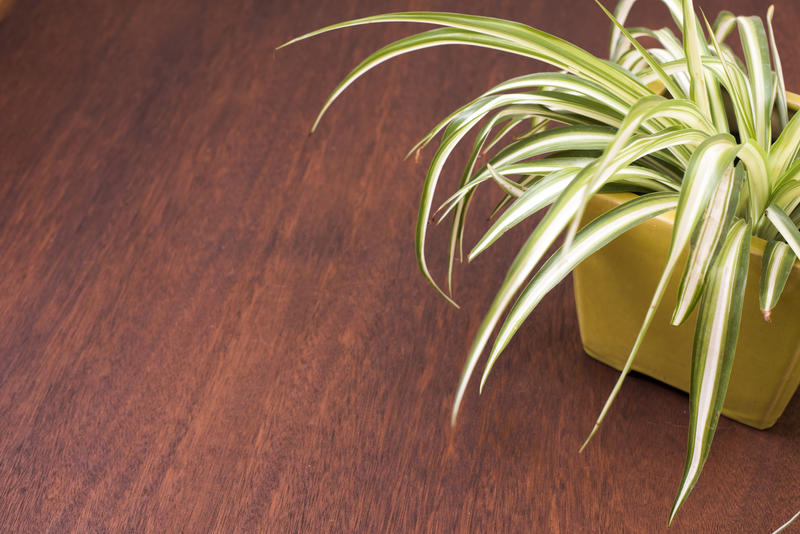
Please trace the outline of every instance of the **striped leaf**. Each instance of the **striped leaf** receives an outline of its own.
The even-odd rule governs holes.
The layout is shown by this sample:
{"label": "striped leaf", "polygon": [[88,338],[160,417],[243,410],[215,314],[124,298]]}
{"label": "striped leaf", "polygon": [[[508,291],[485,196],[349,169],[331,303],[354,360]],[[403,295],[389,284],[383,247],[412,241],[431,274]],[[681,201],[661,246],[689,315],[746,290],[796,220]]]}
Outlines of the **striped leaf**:
{"label": "striped leaf", "polygon": [[487,248],[506,232],[533,214],[554,202],[580,171],[579,167],[566,167],[544,177],[529,188],[499,217],[473,248],[469,254],[469,258],[473,259]]}
{"label": "striped leaf", "polygon": [[790,217],[777,205],[772,204],[765,211],[766,216],[778,231],[778,232],[785,240],[796,256],[800,257],[800,233],[797,227]]}
{"label": "striped leaf", "polygon": [[513,181],[498,173],[491,165],[487,163],[486,167],[493,179],[506,194],[519,198],[525,191],[517,184]]}
{"label": "striped leaf", "polygon": [[765,321],[770,322],[772,310],[777,303],[794,265],[796,257],[789,245],[780,241],[769,241],[766,246],[763,254],[760,287],[760,308]]}
{"label": "striped leaf", "polygon": [[770,69],[770,57],[769,46],[764,26],[760,18],[756,17],[737,17],[737,23],[748,70],[750,84],[752,92],[753,114],[755,121],[756,140],[765,149],[769,147],[771,141],[770,124],[774,91],[772,76]]}
{"label": "striped leaf", "polygon": [[582,198],[582,194],[587,185],[584,181],[573,180],[552,205],[521,248],[509,269],[503,282],[476,333],[461,374],[450,421],[454,424],[469,380],[480,356],[500,318],[504,313],[514,296],[535,267],[573,216]]}
{"label": "striped leaf", "polygon": [[[569,181],[575,178],[580,169],[576,167],[567,167],[544,177],[524,192],[495,222],[473,248],[468,257],[473,258],[485,250],[506,232],[539,210],[553,202]],[[674,190],[673,184],[652,171],[643,167],[632,166],[620,171],[612,176],[609,183],[622,183],[620,190],[629,191],[636,184],[644,190],[653,191],[665,191]],[[507,169],[513,172],[528,169],[527,165],[518,165]]]}
{"label": "striped leaf", "polygon": [[705,74],[701,57],[706,46],[701,40],[701,33],[695,14],[692,0],[682,0],[682,25],[684,50],[688,63],[691,86],[690,97],[707,117],[711,116],[705,81]]}
{"label": "striped leaf", "polygon": [[[545,131],[528,138],[522,139],[509,145],[490,160],[490,164],[500,172],[504,172],[505,167],[532,158],[551,152],[574,149],[585,150],[601,150],[613,137],[613,130],[604,127],[584,126],[569,126]],[[464,197],[479,184],[491,178],[487,169],[473,177],[446,201],[445,205],[451,205]]]}
{"label": "striped leaf", "polygon": [[673,98],[685,98],[685,95],[678,85],[664,72],[659,63],[630,33],[615,16],[611,13],[597,0],[595,0],[598,5],[601,9],[611,20],[615,27],[630,43],[637,51],[640,56],[654,72],[658,74],[660,82],[665,86],[667,90]]}
{"label": "striped leaf", "polygon": [[630,11],[636,0],[620,0],[617,5],[614,11],[614,17],[619,21],[619,25],[612,22],[609,49],[609,60],[617,62],[622,54],[623,54],[631,43],[623,36],[619,26],[624,25]]}
{"label": "striped leaf", "polygon": [[[480,356],[500,318],[507,308],[516,293],[549,248],[575,215],[583,200],[586,188],[595,193],[604,183],[590,184],[589,175],[581,175],[572,181],[552,205],[518,253],[493,301],[476,334],[464,365],[455,398],[451,419],[454,423],[469,380]],[[621,152],[617,167],[621,168],[652,152],[664,149],[669,146],[691,144],[697,142],[697,132],[687,130],[667,132],[638,140]],[[691,188],[698,198],[702,195],[703,187]],[[712,189],[720,177],[708,176]],[[700,152],[706,155],[716,153],[714,149],[705,148]],[[694,205],[694,199],[685,203],[690,207]],[[679,205],[678,214],[682,213]]]}
{"label": "striped leaf", "polygon": [[727,93],[732,103],[737,123],[737,129],[741,138],[745,141],[755,136],[755,126],[752,118],[750,93],[747,80],[742,70],[737,63],[729,60],[723,50],[723,45],[717,40],[716,33],[709,24],[707,19],[704,18],[712,45],[718,56],[717,60],[707,59],[704,64],[714,73],[720,83],[727,89]]}
{"label": "striped leaf", "polygon": [[486,92],[481,96],[489,96],[505,92],[547,88],[567,93],[571,92],[585,96],[610,107],[620,113],[620,115],[624,115],[636,98],[627,97],[611,91],[606,87],[598,83],[569,74],[550,72],[524,75],[502,82]]}
{"label": "striped leaf", "polygon": [[[510,94],[503,93],[482,99],[477,102],[476,106],[458,117],[448,127],[436,152],[431,160],[425,180],[418,214],[416,238],[416,250],[419,267],[430,284],[447,300],[455,305],[455,303],[436,283],[428,270],[425,253],[425,243],[435,189],[443,168],[451,153],[467,133],[483,118],[493,110],[505,105],[522,103],[535,104],[548,101],[551,95],[533,94],[528,95]],[[576,98],[568,97],[552,97],[558,99],[560,104],[566,107],[574,105],[580,107],[580,103]],[[491,178],[487,170],[485,178]],[[583,138],[578,144],[587,142]],[[602,115],[602,111],[598,110],[598,116]],[[541,142],[541,137],[536,139]]]}
{"label": "striped leaf", "polygon": [[800,160],[798,160],[779,181],[778,185],[770,199],[770,203],[774,204],[781,208],[784,212],[789,213],[793,212],[800,203]]}
{"label": "striped leaf", "polygon": [[[453,295],[453,269],[457,251],[460,261],[463,256],[463,238],[467,207],[474,189],[467,196],[459,200],[455,205],[450,234],[450,242],[448,250],[448,261],[447,282],[448,292]],[[488,137],[496,123],[500,123],[505,120],[509,120],[509,124],[514,125],[525,116],[524,113],[516,114],[513,106],[498,113],[482,127],[473,144],[473,148],[462,175],[459,188],[463,187],[469,180],[474,170],[475,165]]]}
{"label": "striped leaf", "polygon": [[496,38],[508,42],[509,52],[518,53],[517,50],[524,50],[524,55],[550,64],[564,70],[615,88],[631,96],[644,96],[649,90],[628,73],[596,57],[577,46],[547,33],[522,24],[489,17],[436,12],[406,12],[372,16],[339,23],[305,34],[289,41],[279,48],[334,30],[360,25],[376,23],[401,22],[430,24],[474,32],[483,36]]}
{"label": "striped leaf", "polygon": [[400,55],[427,48],[445,45],[466,45],[490,48],[521,55],[527,55],[525,49],[496,37],[455,28],[443,28],[428,31],[402,39],[380,49],[369,56],[347,75],[337,86],[325,102],[312,127],[311,132],[315,131],[323,115],[334,101],[354,82],[363,75],[380,64]]}
{"label": "striped leaf", "polygon": [[670,516],[670,523],[698,479],[708,454],[722,407],[726,392],[738,337],[749,258],[750,225],[739,218],[733,225],[709,273],[708,284],[700,304],[693,348],[690,399],[689,443],[686,463],[680,485]]}
{"label": "striped leaf", "polygon": [[718,15],[713,26],[712,32],[715,38],[719,43],[723,43],[727,37],[736,26],[736,16],[729,11],[723,10]]}
{"label": "striped leaf", "polygon": [[769,175],[775,177],[783,174],[795,160],[800,152],[800,113],[796,113],[789,121],[777,140],[772,145],[769,152],[769,156],[768,167]]}
{"label": "striped leaf", "polygon": [[565,247],[569,248],[572,239],[576,232],[590,194],[597,190],[599,185],[605,184],[613,174],[624,166],[624,149],[633,145],[628,142],[641,124],[647,120],[662,116],[670,116],[678,119],[692,128],[712,134],[714,133],[714,128],[693,103],[687,100],[665,100],[662,96],[652,95],[641,99],[633,106],[618,130],[613,142],[607,147],[595,165],[587,166],[583,172],[592,185],[585,190],[584,197],[565,238]]}
{"label": "striped leaf", "polygon": [[[669,28],[661,28],[656,30],[652,30],[648,28],[633,28],[630,33],[635,37],[648,37],[656,40],[664,48],[651,50],[651,53],[662,63],[668,63],[674,61],[681,60],[684,56],[683,45]],[[688,95],[690,91],[690,81],[687,73],[677,73],[672,75],[684,94]]]}
{"label": "striped leaf", "polygon": [[747,188],[749,193],[749,200],[750,220],[753,224],[757,224],[768,202],[769,193],[771,188],[770,180],[768,172],[768,166],[767,156],[763,148],[750,138],[742,143],[738,155],[747,170],[746,179]]}
{"label": "striped leaf", "polygon": [[784,128],[788,122],[788,110],[786,96],[786,90],[783,72],[780,57],[776,43],[772,23],[774,12],[774,6],[770,5],[768,9],[766,18],[769,37],[769,41],[772,60],[777,78],[777,89],[776,93],[777,103],[777,107],[780,123],[780,131]]}
{"label": "striped leaf", "polygon": [[509,313],[497,336],[486,365],[481,381],[482,388],[495,361],[524,321],[536,307],[543,297],[581,262],[586,258],[626,231],[656,216],[676,208],[679,195],[673,192],[660,192],[643,195],[620,205],[600,216],[579,231],[570,249],[562,247],[552,255],[532,279]]}
{"label": "striped leaf", "polygon": [[740,164],[736,169],[728,168],[712,196],[696,235],[692,240],[690,253],[679,288],[677,302],[672,319],[672,325],[682,324],[692,311],[701,294],[708,269],[720,248],[733,220],[738,203],[743,180],[743,168]]}
{"label": "striped leaf", "polygon": [[438,134],[459,117],[466,117],[473,116],[477,108],[489,97],[511,91],[515,91],[548,88],[566,93],[572,93],[581,95],[615,111],[622,117],[627,111],[631,104],[597,83],[574,76],[562,73],[551,73],[538,73],[522,76],[508,80],[497,85],[476,99],[454,111],[433,128],[425,137],[415,144],[409,152],[410,155],[426,145]]}

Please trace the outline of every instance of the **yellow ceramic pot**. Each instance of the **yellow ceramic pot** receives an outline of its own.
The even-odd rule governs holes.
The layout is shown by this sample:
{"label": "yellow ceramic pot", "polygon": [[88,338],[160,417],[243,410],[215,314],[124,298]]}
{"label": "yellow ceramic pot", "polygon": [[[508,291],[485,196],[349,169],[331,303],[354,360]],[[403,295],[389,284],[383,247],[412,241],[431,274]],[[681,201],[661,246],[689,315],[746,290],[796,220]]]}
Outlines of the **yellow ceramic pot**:
{"label": "yellow ceramic pot", "polygon": [[[624,234],[585,260],[574,272],[575,297],[582,341],[587,354],[618,369],[622,368],[636,337],[665,264],[675,214],[671,212],[646,222]],[[764,322],[759,309],[759,289],[762,258],[765,241],[753,237],[740,333],[729,385],[722,413],[728,417],[759,429],[771,427],[784,410],[800,382],[800,330],[796,319],[800,316],[800,263],[796,262],[779,303],[773,311],[771,323]],[[670,321],[681,273],[676,271],[633,365],[633,369],[684,391],[689,391],[692,347],[697,311],[680,327],[671,326]],[[597,195],[587,206],[585,221],[590,220],[634,196],[627,194]]]}

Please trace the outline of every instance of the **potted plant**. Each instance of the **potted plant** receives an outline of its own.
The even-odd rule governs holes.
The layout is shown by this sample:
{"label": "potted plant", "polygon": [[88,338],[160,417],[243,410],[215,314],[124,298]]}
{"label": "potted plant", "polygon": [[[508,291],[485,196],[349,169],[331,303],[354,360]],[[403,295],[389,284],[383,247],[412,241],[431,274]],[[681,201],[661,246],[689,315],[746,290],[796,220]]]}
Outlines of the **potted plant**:
{"label": "potted plant", "polygon": [[[690,391],[690,425],[687,461],[671,514],[671,521],[700,476],[728,390],[740,330],[748,331],[751,317],[742,318],[746,288],[758,292],[763,319],[776,318],[768,337],[781,337],[792,350],[770,374],[783,388],[762,419],[737,418],[763,428],[782,410],[800,380],[796,333],[789,322],[800,308],[800,295],[786,296],[787,308],[775,307],[785,287],[794,290],[800,279],[800,159],[800,115],[789,116],[793,95],[786,93],[769,10],[765,20],[722,12],[713,24],[696,14],[692,0],[663,0],[682,37],[669,29],[625,28],[625,22],[634,0],[622,0],[613,14],[600,6],[612,22],[609,60],[599,58],[572,44],[523,24],[479,16],[423,12],[380,15],[337,24],[297,37],[288,44],[339,28],[380,22],[415,22],[439,27],[395,42],[371,54],[336,87],[313,124],[351,83],[375,66],[398,55],[435,45],[460,44],[490,48],[540,60],[555,66],[559,72],[534,73],[505,81],[445,117],[411,152],[440,137],[423,185],[416,234],[416,256],[425,279],[449,302],[452,297],[433,280],[425,261],[425,238],[433,210],[433,197],[442,169],[455,147],[471,132],[476,134],[458,187],[437,212],[439,219],[452,214],[449,250],[448,289],[456,256],[460,258],[468,206],[481,183],[499,186],[506,196],[495,210],[496,220],[467,256],[471,259],[486,250],[505,232],[540,211],[545,212],[514,259],[474,339],[463,370],[451,415],[454,423],[467,383],[499,325],[480,383],[481,388],[499,354],[544,295],[584,261],[576,273],[576,297],[582,334],[587,351],[622,370],[587,442],[597,430],[632,367]],[[611,317],[608,308],[624,309],[622,321],[635,324],[626,346],[608,348],[602,337],[615,323],[593,324],[599,314]],[[662,324],[682,325],[686,350],[653,349],[646,334]],[[604,274],[594,276],[591,263],[625,273],[624,281],[643,274],[643,281],[632,285],[632,305],[622,303],[624,295]],[[628,232],[646,235],[623,253],[612,241]],[[739,58],[725,40],[732,33],[739,33],[744,59]],[[749,356],[762,368],[775,364],[758,349]],[[726,412],[736,418],[739,404],[749,404],[747,394]],[[542,263],[549,249],[563,234],[563,245]],[[604,298],[604,313],[591,312],[592,302]],[[641,264],[630,261],[631,251],[649,259]],[[749,385],[746,371],[733,385]],[[493,154],[484,165],[478,160],[491,149]],[[655,232],[663,234],[663,245],[655,243]],[[642,37],[657,45],[644,48]],[[613,288],[599,296],[590,291]]]}

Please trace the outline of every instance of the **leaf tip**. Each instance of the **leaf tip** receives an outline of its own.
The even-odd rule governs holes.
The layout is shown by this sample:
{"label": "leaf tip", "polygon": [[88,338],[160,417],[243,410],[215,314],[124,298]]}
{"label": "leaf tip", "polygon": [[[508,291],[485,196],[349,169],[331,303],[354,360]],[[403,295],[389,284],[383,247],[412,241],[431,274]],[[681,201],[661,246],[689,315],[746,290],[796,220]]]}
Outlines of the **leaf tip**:
{"label": "leaf tip", "polygon": [[456,396],[451,412],[450,423],[451,428],[455,428],[460,408],[461,403],[463,399],[463,390],[460,389]]}
{"label": "leaf tip", "polygon": [[595,424],[592,429],[588,436],[583,443],[579,449],[579,453],[582,453],[589,443],[599,428],[599,424]]}
{"label": "leaf tip", "polygon": [[670,527],[671,527],[674,517],[674,513],[671,513],[670,518],[668,520],[667,526]]}
{"label": "leaf tip", "polygon": [[484,387],[486,383],[492,367],[493,363],[497,356],[497,352],[494,348],[489,357],[488,362],[481,377],[479,388],[479,394],[482,394]]}
{"label": "leaf tip", "polygon": [[669,528],[672,524],[675,518],[680,507],[680,503],[676,501],[670,513],[670,515],[668,521],[668,526]]}
{"label": "leaf tip", "polygon": [[314,134],[320,122],[322,117],[322,113],[320,113],[320,114],[316,119],[313,124],[309,132],[309,135]]}
{"label": "leaf tip", "polygon": [[610,13],[600,1],[601,0],[594,0],[597,5],[608,15],[610,15]]}
{"label": "leaf tip", "polygon": [[762,315],[765,322],[770,323],[771,323],[771,314],[772,310],[768,310],[761,310]]}
{"label": "leaf tip", "polygon": [[[413,155],[421,150],[421,146],[420,148],[418,143],[408,151],[403,158],[403,162],[407,160]],[[418,156],[416,157],[415,158],[415,163],[418,159]]]}

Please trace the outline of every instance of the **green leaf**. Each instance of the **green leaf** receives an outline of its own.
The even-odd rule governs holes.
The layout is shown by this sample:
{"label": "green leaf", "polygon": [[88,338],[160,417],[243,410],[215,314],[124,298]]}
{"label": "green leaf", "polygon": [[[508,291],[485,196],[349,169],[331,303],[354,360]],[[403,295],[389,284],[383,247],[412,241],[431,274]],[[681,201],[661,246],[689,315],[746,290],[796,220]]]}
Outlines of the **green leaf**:
{"label": "green leaf", "polygon": [[689,444],[684,472],[670,516],[670,524],[697,480],[708,454],[722,407],[726,392],[738,337],[749,259],[750,225],[741,219],[735,222],[726,238],[721,251],[708,274],[708,281],[700,305],[693,349],[690,400]]}
{"label": "green leaf", "polygon": [[772,203],[765,211],[766,216],[770,221],[775,226],[779,233],[786,241],[796,256],[800,257],[800,233],[792,220],[781,208]]}
{"label": "green leaf", "polygon": [[[580,97],[569,95],[556,95],[541,92],[529,94],[511,94],[503,93],[476,100],[475,104],[455,118],[447,128],[439,146],[432,159],[424,182],[418,217],[416,236],[416,250],[419,267],[430,284],[449,302],[455,305],[454,301],[437,285],[427,267],[424,249],[434,192],[443,168],[450,155],[460,141],[477,123],[493,110],[504,105],[525,103],[530,104],[557,102],[559,106],[569,109],[573,107],[580,108],[587,106]],[[546,132],[532,139],[528,145],[535,145],[540,150],[555,149],[552,145],[548,146],[544,140],[552,140],[564,135],[568,135],[573,132],[564,127],[553,131],[559,134]],[[573,146],[581,146],[589,142],[584,135],[582,139],[573,141]],[[595,108],[598,118],[603,114],[602,109]],[[485,178],[492,178],[487,170]],[[456,215],[463,218],[463,210]],[[459,210],[464,208],[459,203]],[[605,118],[613,120],[610,116]]]}
{"label": "green leaf", "polygon": [[706,117],[711,117],[710,107],[705,82],[705,76],[701,56],[706,48],[705,43],[701,41],[701,33],[695,14],[692,0],[683,0],[682,7],[683,24],[682,24],[684,49],[688,64],[691,83],[690,99],[695,102]]}
{"label": "green leaf", "polygon": [[495,222],[469,253],[469,257],[471,260],[497,240],[500,236],[520,222],[541,209],[551,204],[575,177],[580,169],[576,167],[567,167],[546,175],[525,191]]}
{"label": "green leaf", "polygon": [[796,159],[800,150],[800,113],[795,113],[769,151],[769,174],[774,177],[782,175]]}
{"label": "green leaf", "polygon": [[[490,162],[499,172],[503,172],[507,166],[551,152],[562,151],[571,149],[590,150],[602,149],[614,137],[611,128],[588,126],[569,126],[544,131],[533,136],[512,143],[492,158]],[[453,205],[481,183],[491,178],[488,170],[484,170],[477,175],[473,177],[445,202],[445,205]],[[555,170],[563,160],[557,160],[540,161],[530,164]]]}
{"label": "green leaf", "polygon": [[430,142],[438,133],[460,117],[468,117],[474,114],[474,110],[478,108],[491,97],[510,91],[519,91],[525,89],[531,89],[550,88],[559,90],[563,93],[572,93],[581,95],[615,111],[621,118],[627,111],[631,104],[597,83],[568,74],[547,72],[530,74],[511,79],[501,83],[486,92],[476,99],[453,112],[444,119],[435,127],[409,151],[409,155],[422,148]]}
{"label": "green leaf", "polygon": [[508,315],[497,336],[486,365],[481,381],[482,388],[495,361],[524,321],[547,293],[587,257],[626,231],[656,216],[674,209],[677,205],[678,195],[673,192],[658,192],[641,196],[618,206],[595,219],[578,232],[570,249],[561,248],[552,255],[532,279]]}
{"label": "green leaf", "polygon": [[528,56],[525,49],[493,36],[455,28],[442,28],[428,31],[399,40],[388,45],[371,54],[346,76],[337,86],[326,100],[313,125],[311,131],[315,131],[324,114],[330,106],[350,85],[367,72],[377,66],[395,57],[415,51],[432,47],[446,45],[468,45],[494,49],[515,54]]}
{"label": "green leaf", "polygon": [[796,257],[789,246],[785,243],[780,241],[768,241],[763,254],[760,287],[760,308],[765,321],[770,322],[772,310],[777,303],[794,265]]}
{"label": "green leaf", "polygon": [[617,5],[614,11],[614,16],[620,24],[612,23],[609,47],[609,58],[611,61],[618,62],[619,58],[626,50],[630,44],[623,36],[619,26],[625,24],[629,13],[636,0],[620,0]]}
{"label": "green leaf", "polygon": [[488,17],[436,12],[406,12],[372,16],[336,24],[311,32],[291,40],[278,48],[333,30],[365,24],[395,22],[406,22],[431,24],[474,32],[482,35],[506,41],[510,50],[524,50],[526,56],[543,61],[563,70],[574,73],[618,90],[627,95],[637,97],[648,93],[647,88],[625,71],[597,58],[588,52],[573,44],[541,31],[519,23]]}
{"label": "green leaf", "polygon": [[598,0],[595,0],[598,5],[611,20],[615,26],[638,52],[642,58],[659,77],[659,81],[664,85],[673,98],[685,98],[685,95],[678,85],[664,72],[659,63],[652,56],[628,31]]}
{"label": "green leaf", "polygon": [[772,23],[774,12],[774,6],[770,5],[767,12],[767,25],[771,52],[775,73],[777,77],[777,107],[780,123],[781,132],[788,122],[788,110],[786,98],[786,91],[784,77],[780,57],[776,43]]}
{"label": "green leaf", "polygon": [[[716,33],[711,27],[708,20],[704,18],[712,45],[718,56],[717,60],[709,59],[705,61],[706,67],[711,69],[717,78],[726,88],[734,109],[740,136],[745,141],[755,136],[754,124],[751,118],[750,91],[744,74],[738,64],[728,60],[720,42],[717,41]],[[715,71],[713,67],[717,65],[722,68]],[[721,101],[721,94],[716,98]]]}
{"label": "green leaf", "polygon": [[770,55],[768,42],[762,21],[757,17],[737,17],[737,23],[748,70],[750,85],[752,92],[753,113],[755,120],[756,141],[766,150],[771,144],[770,122],[774,91],[772,83],[772,73],[770,69]]}
{"label": "green leaf", "polygon": [[[684,58],[684,52],[682,43],[678,40],[669,28],[662,28],[655,30],[647,28],[634,28],[629,32],[635,37],[648,37],[654,39],[660,43],[663,49],[652,49],[651,52],[661,63],[666,63]],[[673,75],[676,82],[681,88],[684,94],[690,93],[690,82],[688,73],[677,73]]]}
{"label": "green leaf", "polygon": [[585,191],[583,200],[565,238],[565,247],[569,248],[572,239],[576,232],[590,194],[608,181],[608,178],[625,165],[625,158],[621,157],[625,148],[634,145],[628,141],[644,121],[661,116],[669,116],[679,120],[691,128],[713,134],[715,129],[696,107],[693,102],[686,100],[667,100],[657,95],[652,95],[641,99],[634,105],[626,116],[619,128],[613,142],[607,147],[595,165],[588,166],[582,171],[591,181],[592,186]]}
{"label": "green leaf", "polygon": [[458,412],[468,381],[493,330],[513,297],[574,214],[581,197],[581,193],[587,184],[577,180],[573,180],[550,208],[519,251],[481,324],[476,333],[462,372],[451,415],[451,423],[455,424]]}
{"label": "green leaf", "polygon": [[492,177],[505,193],[518,198],[524,193],[524,190],[515,182],[497,173],[493,166],[487,163],[486,167]]}
{"label": "green leaf", "polygon": [[711,32],[719,43],[723,43],[727,37],[736,25],[736,16],[729,11],[723,10],[718,15],[715,21]]}
{"label": "green leaf", "polygon": [[[591,174],[580,173],[568,186],[553,204],[518,253],[475,336],[462,371],[452,413],[451,420],[454,424],[469,379],[493,330],[515,294],[552,244],[574,216],[583,201],[586,189],[594,194],[605,182],[590,183]],[[677,240],[673,234],[673,242],[678,242],[682,250],[701,213],[697,203],[706,200],[718,182],[724,168],[715,177],[713,173],[720,161],[730,153],[728,165],[735,155],[737,147],[730,135],[720,135],[710,139],[699,146],[693,157],[700,159],[689,165],[694,169],[684,187],[678,207],[676,222]],[[668,146],[693,144],[706,137],[703,133],[691,130],[677,130],[664,132],[635,140],[623,150],[610,175],[645,155],[662,150]],[[668,268],[670,272],[678,256]],[[695,175],[702,175],[701,179],[695,179]]]}
{"label": "green leaf", "polygon": [[751,139],[747,139],[742,143],[738,156],[744,164],[747,170],[746,179],[750,196],[749,206],[750,208],[750,219],[753,224],[757,224],[763,211],[767,204],[771,187],[767,165],[767,156],[763,148]]}
{"label": "green leaf", "polygon": [[713,194],[700,224],[697,235],[693,237],[689,256],[679,288],[677,304],[671,321],[673,325],[682,324],[692,311],[702,292],[708,269],[719,251],[732,223],[738,203],[743,180],[743,166],[736,166],[736,173],[732,167],[727,170]]}
{"label": "green leaf", "polygon": [[[465,221],[468,203],[471,197],[471,192],[456,203],[451,228],[448,252],[448,261],[447,282],[449,294],[453,294],[453,272],[456,250],[459,254],[459,261],[463,257],[462,246]],[[507,108],[498,113],[482,127],[474,142],[472,151],[462,174],[459,188],[464,186],[472,175],[477,160],[489,135],[496,123],[508,120],[513,126],[521,115],[516,115],[514,111]]]}

